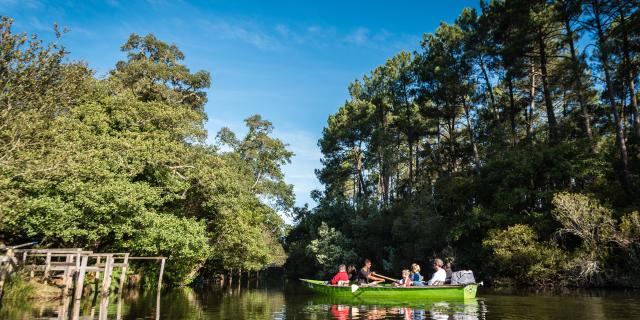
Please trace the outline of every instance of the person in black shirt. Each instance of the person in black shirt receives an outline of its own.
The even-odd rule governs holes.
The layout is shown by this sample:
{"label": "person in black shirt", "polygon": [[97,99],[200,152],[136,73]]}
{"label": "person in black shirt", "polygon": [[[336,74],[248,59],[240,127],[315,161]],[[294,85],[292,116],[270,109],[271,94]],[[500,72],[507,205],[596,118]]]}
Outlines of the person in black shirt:
{"label": "person in black shirt", "polygon": [[358,272],[357,268],[353,265],[349,265],[348,269],[347,267],[347,272],[349,276],[349,279],[350,283],[356,283],[357,281],[358,276]]}
{"label": "person in black shirt", "polygon": [[376,284],[384,282],[385,280],[381,278],[375,276],[371,271],[371,267],[372,263],[369,259],[365,259],[364,264],[364,266],[360,269],[358,273],[358,277],[357,281],[359,285],[376,285]]}

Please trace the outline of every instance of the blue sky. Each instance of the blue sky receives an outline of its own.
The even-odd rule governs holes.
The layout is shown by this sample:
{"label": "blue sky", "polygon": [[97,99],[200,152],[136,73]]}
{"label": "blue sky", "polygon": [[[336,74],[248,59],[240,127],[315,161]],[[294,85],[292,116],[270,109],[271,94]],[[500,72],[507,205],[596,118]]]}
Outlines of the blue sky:
{"label": "blue sky", "polygon": [[243,119],[257,113],[274,123],[276,136],[285,141],[296,155],[285,169],[286,180],[294,185],[298,206],[311,201],[309,191],[322,188],[313,173],[320,165],[320,154],[317,144],[328,116],[336,111],[348,97],[347,88],[349,83],[381,64],[401,50],[415,51],[423,34],[433,32],[441,21],[453,22],[464,7],[478,7],[479,0],[419,1],[183,1],[145,0],[77,1],[0,0],[0,14],[14,18],[14,32],[36,33],[47,40],[53,37],[52,26],[54,22],[71,30],[63,38],[72,59],[86,61],[101,77],[125,56],[118,50],[130,33],[146,34],[152,33],[162,40],[176,44],[186,55],[185,62],[193,71],[203,69],[212,73],[212,85],[206,110],[210,121],[206,124],[210,138],[224,125],[243,135]]}

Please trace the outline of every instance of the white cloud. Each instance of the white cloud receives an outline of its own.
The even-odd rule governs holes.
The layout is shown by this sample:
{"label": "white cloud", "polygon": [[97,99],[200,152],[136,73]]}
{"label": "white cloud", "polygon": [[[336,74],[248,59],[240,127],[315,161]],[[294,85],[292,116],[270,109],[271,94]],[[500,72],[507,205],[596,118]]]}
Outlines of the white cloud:
{"label": "white cloud", "polygon": [[369,39],[369,33],[370,33],[369,29],[363,27],[359,27],[345,36],[344,39],[346,42],[361,45],[368,43]]}
{"label": "white cloud", "polygon": [[42,7],[43,6],[41,2],[42,1],[34,0],[0,0],[0,5],[4,6],[11,7],[13,6],[26,8],[31,9],[37,9]]}
{"label": "white cloud", "polygon": [[277,40],[270,35],[263,31],[260,27],[248,22],[240,21],[227,21],[223,20],[213,21],[201,19],[199,22],[202,27],[213,36],[219,37],[223,39],[237,40],[254,46],[261,49],[276,49],[279,45]]}

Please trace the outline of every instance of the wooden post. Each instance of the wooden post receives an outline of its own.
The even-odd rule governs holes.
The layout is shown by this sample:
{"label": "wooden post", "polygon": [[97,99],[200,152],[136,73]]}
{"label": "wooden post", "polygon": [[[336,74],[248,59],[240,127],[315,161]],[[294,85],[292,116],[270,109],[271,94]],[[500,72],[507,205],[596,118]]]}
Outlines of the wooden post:
{"label": "wooden post", "polygon": [[[100,302],[99,316],[98,320],[107,320],[108,318],[108,313],[109,297],[107,296],[102,296]],[[108,256],[107,261],[111,260]]]}
{"label": "wooden post", "polygon": [[83,249],[78,249],[75,258],[76,267],[76,271],[80,269],[81,261],[81,253],[79,252]]}
{"label": "wooden post", "polygon": [[[63,276],[63,281],[64,287],[63,292],[63,296],[66,296],[70,287],[71,283],[71,266],[66,266]],[[72,259],[72,255],[67,254],[66,257],[65,261],[66,263],[70,263]]]}
{"label": "wooden post", "polygon": [[[161,301],[160,299],[161,297],[161,291],[159,290],[157,291],[156,300],[156,315],[155,320],[160,320]],[[162,259],[162,267],[164,264],[164,259]]]}
{"label": "wooden post", "polygon": [[122,290],[120,290],[118,294],[117,300],[116,313],[116,320],[122,320]]}
{"label": "wooden post", "polygon": [[88,259],[88,255],[84,255],[81,257],[81,261],[79,270],[75,286],[75,292],[74,299],[76,300],[80,300],[83,292],[83,287],[85,276]]}
{"label": "wooden post", "polygon": [[104,295],[108,295],[110,288],[111,280],[113,265],[113,256],[109,254],[106,258],[104,276],[102,284],[101,293]]}
{"label": "wooden post", "polygon": [[162,282],[164,270],[165,264],[165,258],[162,258],[161,261],[160,271],[159,275],[158,286],[158,292],[160,292],[162,286]]}
{"label": "wooden post", "polygon": [[0,299],[2,298],[3,294],[3,289],[6,278],[8,277],[13,270],[13,268],[16,263],[16,258],[15,258],[13,249],[9,248],[6,253],[4,262],[5,264],[0,270]]}
{"label": "wooden post", "polygon": [[[101,257],[99,256],[97,256],[96,259],[96,266],[98,266],[99,265],[101,261]],[[100,271],[96,271],[96,280],[97,282],[100,277]]]}
{"label": "wooden post", "polygon": [[[79,320],[80,318],[81,301],[79,299],[77,300],[75,299],[71,301],[73,308],[72,306],[71,319],[74,320]],[[65,318],[58,318],[61,319],[67,319]]]}
{"label": "wooden post", "polygon": [[68,306],[69,308],[68,297],[65,295],[63,295],[62,299],[59,306],[58,313],[58,319],[68,319]]}
{"label": "wooden post", "polygon": [[126,273],[128,265],[128,263],[129,253],[125,253],[123,264],[123,265],[121,268],[121,273],[119,283],[119,289],[118,287],[119,292],[122,292],[123,290],[126,278]]}
{"label": "wooden post", "polygon": [[51,265],[51,252],[47,252],[47,254],[45,262],[45,268],[43,276],[43,280],[47,280]]}

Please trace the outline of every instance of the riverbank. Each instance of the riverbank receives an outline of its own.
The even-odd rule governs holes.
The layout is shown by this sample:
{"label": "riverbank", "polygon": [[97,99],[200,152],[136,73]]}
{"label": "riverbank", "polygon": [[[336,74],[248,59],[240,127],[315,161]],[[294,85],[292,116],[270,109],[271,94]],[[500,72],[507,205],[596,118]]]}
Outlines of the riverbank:
{"label": "riverbank", "polygon": [[7,280],[3,289],[2,296],[2,301],[11,300],[53,300],[62,298],[63,294],[63,291],[60,287],[32,280],[25,280],[23,275],[17,274],[12,274]]}

